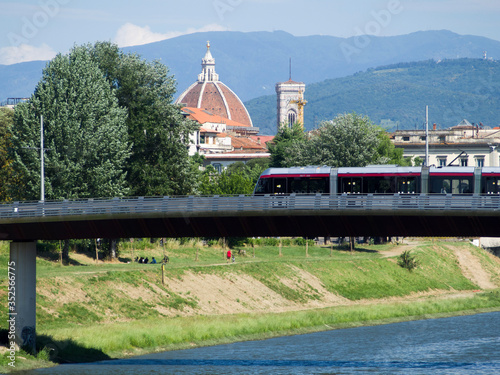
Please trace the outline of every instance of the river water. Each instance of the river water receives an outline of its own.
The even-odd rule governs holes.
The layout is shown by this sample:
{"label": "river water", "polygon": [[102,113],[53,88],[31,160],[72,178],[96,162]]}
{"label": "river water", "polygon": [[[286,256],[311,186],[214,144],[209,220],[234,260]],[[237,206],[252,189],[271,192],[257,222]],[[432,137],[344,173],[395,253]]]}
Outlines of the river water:
{"label": "river water", "polygon": [[165,352],[118,360],[79,365],[62,365],[55,368],[30,371],[29,374],[114,375],[171,374],[229,374],[233,375],[278,374],[430,374],[500,374],[500,312],[467,316],[407,322],[377,326],[343,329],[257,341],[246,342],[202,348]]}

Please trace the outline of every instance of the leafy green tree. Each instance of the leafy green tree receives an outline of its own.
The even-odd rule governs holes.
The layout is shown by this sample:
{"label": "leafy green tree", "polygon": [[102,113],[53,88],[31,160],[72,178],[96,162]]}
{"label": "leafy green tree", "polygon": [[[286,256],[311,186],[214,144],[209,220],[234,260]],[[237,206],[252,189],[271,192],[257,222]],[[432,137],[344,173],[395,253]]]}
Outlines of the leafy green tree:
{"label": "leafy green tree", "polygon": [[13,123],[14,111],[8,108],[0,108],[0,201],[6,201],[11,200],[8,191],[8,187],[12,182],[13,175],[12,170],[12,160],[8,153],[9,148],[11,148],[11,130]]}
{"label": "leafy green tree", "polygon": [[245,176],[240,172],[230,173],[226,170],[220,173],[218,173],[212,166],[208,166],[201,176],[200,191],[202,195],[225,195],[252,194],[255,186],[254,182],[249,178]]}
{"label": "leafy green tree", "polygon": [[269,159],[265,158],[266,159],[254,159],[250,160],[246,163],[239,161],[232,164],[228,166],[227,171],[229,175],[235,174],[239,174],[252,181],[253,185],[255,185],[262,172],[269,167]]}
{"label": "leafy green tree", "polygon": [[361,116],[355,113],[338,115],[334,120],[323,122],[319,128],[309,133],[309,137],[288,143],[284,142],[284,147],[281,151],[282,161],[280,165],[286,167],[312,165],[325,165],[335,167],[358,167],[370,164],[380,164],[393,163],[402,164],[406,163],[401,152],[395,149],[384,130],[376,126],[365,116]]}
{"label": "leafy green tree", "polygon": [[25,103],[19,104],[16,108],[13,129],[13,155],[15,172],[25,180],[17,189],[15,196],[21,199],[38,199],[40,189],[40,115],[44,120],[45,172],[45,195],[49,199],[77,198],[123,196],[128,193],[125,168],[130,152],[126,123],[126,111],[118,106],[118,102],[97,65],[93,61],[85,48],[75,47],[66,55],[57,55],[46,67],[32,97]]}
{"label": "leafy green tree", "polygon": [[287,167],[287,156],[291,149],[298,145],[303,145],[306,139],[306,136],[302,125],[296,122],[292,126],[291,128],[283,124],[278,131],[277,135],[274,138],[272,143],[268,143],[268,148],[271,155],[271,159],[269,165],[271,167]]}
{"label": "leafy green tree", "polygon": [[404,149],[400,148],[396,148],[385,131],[380,131],[378,135],[379,139],[379,145],[377,151],[379,158],[375,157],[378,161],[379,164],[393,164],[403,166],[411,166],[411,161],[403,157]]}
{"label": "leafy green tree", "polygon": [[101,42],[86,47],[105,75],[117,98],[120,106],[126,108],[128,114],[127,123],[129,138],[132,143],[132,154],[129,162],[127,179],[133,195],[175,195],[193,193],[197,185],[197,174],[193,172],[194,165],[188,156],[189,136],[199,127],[196,123],[187,119],[182,115],[180,107],[172,103],[176,91],[175,80],[169,73],[166,66],[157,61],[148,62],[134,54],[121,52],[116,45],[108,42]]}
{"label": "leafy green tree", "polygon": [[[127,111],[120,107],[112,89],[85,47],[75,47],[66,55],[57,55],[46,67],[34,93],[27,103],[19,104],[16,108],[13,129],[13,165],[16,179],[23,182],[16,185],[13,194],[18,199],[35,199],[39,197],[41,168],[40,167],[40,116],[44,121],[45,171],[45,196],[49,199],[102,197],[115,197],[129,194],[126,178],[126,163],[131,154],[126,124]],[[69,259],[69,241],[65,241],[63,249],[63,260],[67,263]]]}

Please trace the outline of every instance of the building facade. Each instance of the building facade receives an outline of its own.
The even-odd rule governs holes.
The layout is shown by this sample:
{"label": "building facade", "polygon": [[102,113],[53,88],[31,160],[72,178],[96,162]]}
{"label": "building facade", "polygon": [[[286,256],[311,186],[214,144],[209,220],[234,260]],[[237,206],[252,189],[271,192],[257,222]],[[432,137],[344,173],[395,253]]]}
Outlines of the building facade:
{"label": "building facade", "polygon": [[197,122],[200,126],[199,130],[190,135],[190,145],[189,154],[194,155],[197,153],[204,156],[205,159],[204,166],[213,165],[215,169],[221,171],[226,168],[229,164],[239,161],[245,162],[252,159],[263,158],[270,158],[267,147],[256,135],[258,131],[253,130],[254,128],[214,114],[202,109],[190,107],[183,107],[183,114],[188,118]]}
{"label": "building facade", "polygon": [[[434,124],[433,130],[428,131],[429,137],[429,165],[442,166],[459,166],[496,167],[500,166],[500,156],[499,152],[500,140],[500,128],[488,129],[472,124],[464,119],[459,125],[450,128],[438,130]],[[392,134],[392,140],[395,146],[404,150],[403,156],[411,158],[413,162],[418,164],[425,161],[426,135],[424,130],[400,130]]]}

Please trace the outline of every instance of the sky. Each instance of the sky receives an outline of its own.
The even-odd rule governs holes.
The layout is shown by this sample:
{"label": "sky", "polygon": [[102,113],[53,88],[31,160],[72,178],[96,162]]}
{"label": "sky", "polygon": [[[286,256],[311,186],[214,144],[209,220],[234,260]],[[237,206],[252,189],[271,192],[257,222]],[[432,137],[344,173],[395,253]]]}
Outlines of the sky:
{"label": "sky", "polygon": [[494,0],[176,0],[144,0],[138,1],[116,0],[24,0],[10,1],[0,0],[0,64],[6,65],[33,60],[49,60],[59,53],[67,53],[73,46],[98,41],[111,41],[123,47],[150,43],[190,33],[208,31],[269,31],[282,30],[297,36],[316,35],[328,35],[340,37],[348,37],[365,34],[380,36],[402,35],[418,31],[447,29],[456,33],[482,36],[500,41],[500,0]]}

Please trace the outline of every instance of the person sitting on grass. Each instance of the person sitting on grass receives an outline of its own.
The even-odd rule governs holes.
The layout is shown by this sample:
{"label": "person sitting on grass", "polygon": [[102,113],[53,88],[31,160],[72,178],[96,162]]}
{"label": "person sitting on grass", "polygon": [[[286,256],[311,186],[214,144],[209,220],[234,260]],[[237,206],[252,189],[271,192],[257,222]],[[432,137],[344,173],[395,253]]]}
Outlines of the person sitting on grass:
{"label": "person sitting on grass", "polygon": [[147,264],[148,264],[149,260],[147,257],[144,259],[144,263]]}
{"label": "person sitting on grass", "polygon": [[156,264],[157,262],[155,258],[156,257],[152,257],[151,264]]}

